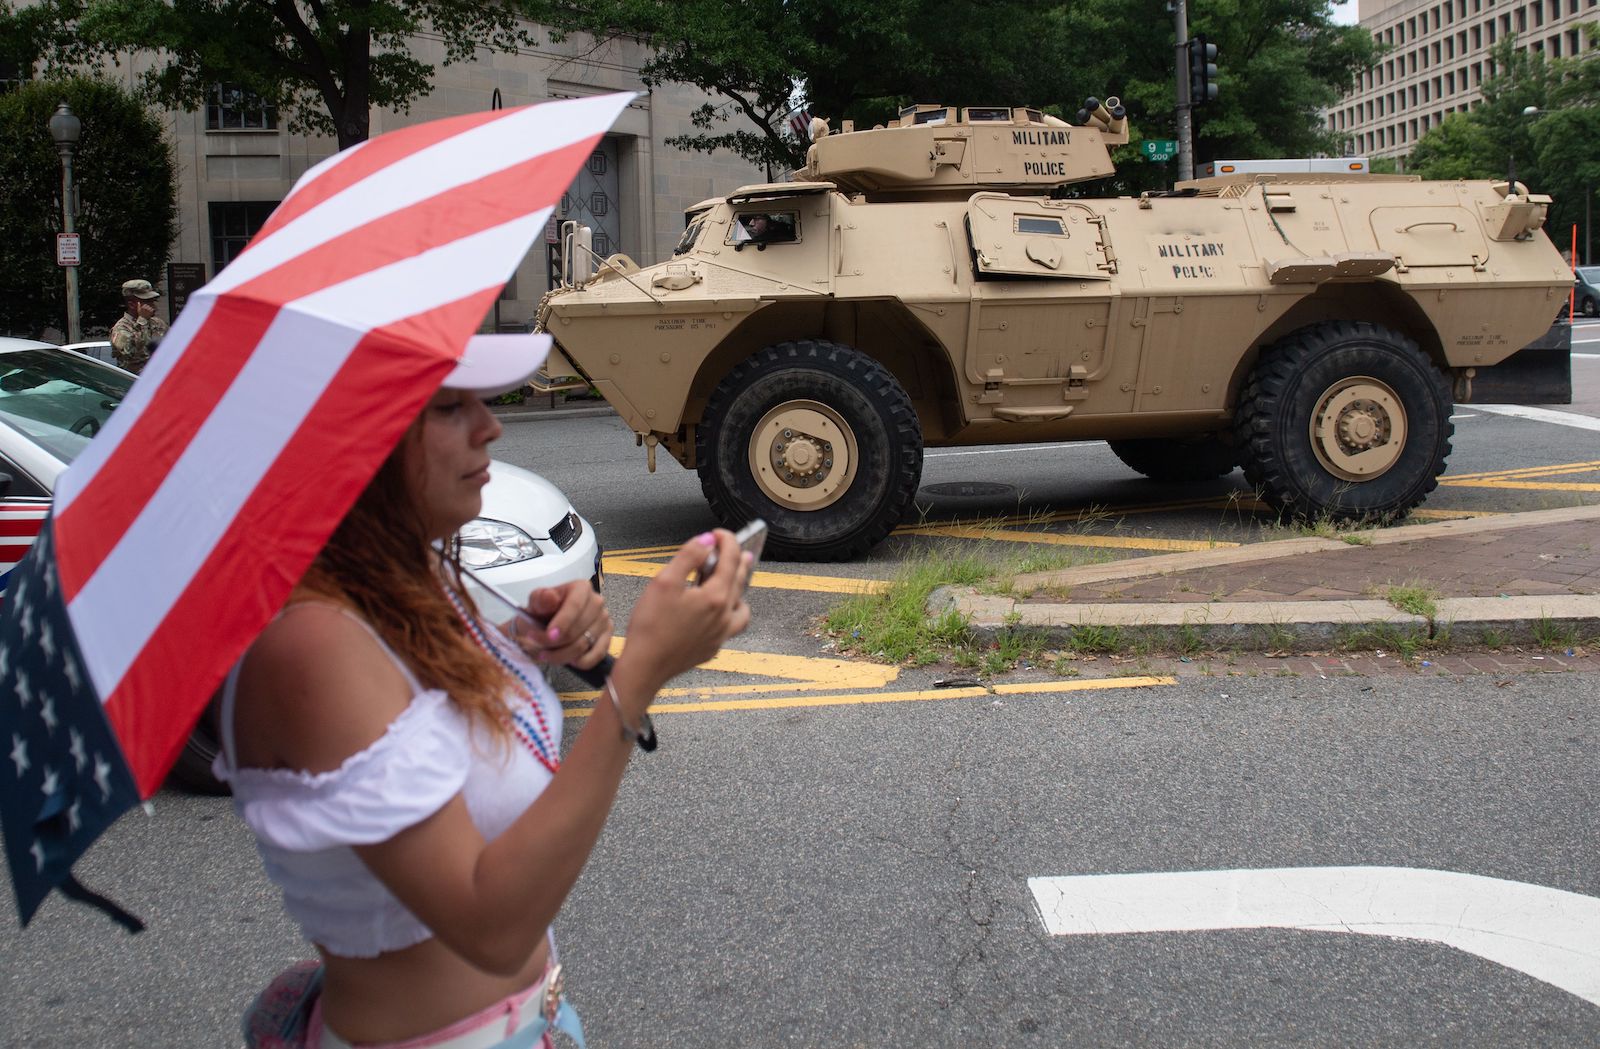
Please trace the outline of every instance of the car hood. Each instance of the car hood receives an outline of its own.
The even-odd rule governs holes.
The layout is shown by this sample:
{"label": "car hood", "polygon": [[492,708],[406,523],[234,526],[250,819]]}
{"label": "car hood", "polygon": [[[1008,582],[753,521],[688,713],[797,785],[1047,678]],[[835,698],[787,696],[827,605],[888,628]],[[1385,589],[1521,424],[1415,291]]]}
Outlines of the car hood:
{"label": "car hood", "polygon": [[493,460],[490,467],[490,481],[483,491],[483,508],[479,516],[513,524],[535,537],[547,537],[550,528],[571,512],[571,503],[556,486],[537,474],[506,462]]}

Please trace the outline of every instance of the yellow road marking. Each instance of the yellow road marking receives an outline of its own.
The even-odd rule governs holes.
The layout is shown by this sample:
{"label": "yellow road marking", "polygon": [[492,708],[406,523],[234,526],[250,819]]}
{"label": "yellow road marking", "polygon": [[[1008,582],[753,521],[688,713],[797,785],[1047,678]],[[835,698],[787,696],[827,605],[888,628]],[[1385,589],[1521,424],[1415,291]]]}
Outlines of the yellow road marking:
{"label": "yellow road marking", "polygon": [[1465,480],[1476,480],[1488,478],[1538,476],[1549,474],[1572,473],[1600,470],[1600,460],[1592,461],[1548,465],[1460,474],[1446,475],[1440,479],[1441,483],[1448,483]]}
{"label": "yellow road marking", "polygon": [[[1177,684],[1177,679],[1171,675],[1031,683],[1008,683],[995,686],[993,691],[980,687],[974,687],[816,696],[812,695],[759,699],[653,704],[650,714],[782,709],[980,698],[996,695],[1052,694],[1074,692],[1154,687]],[[566,717],[585,717],[592,714],[594,707],[576,707],[565,710]]]}
{"label": "yellow road marking", "polygon": [[681,544],[663,545],[605,551],[605,556],[627,559],[645,556],[653,556],[664,555],[669,557],[676,552]]}
{"label": "yellow road marking", "polygon": [[[761,571],[757,571],[751,577],[750,586],[754,588],[777,589],[827,593],[856,594],[880,592],[888,588],[889,582],[879,580]],[[608,575],[654,578],[666,564],[639,560],[615,559],[608,555],[604,559],[603,570]]]}
{"label": "yellow road marking", "polygon": [[[835,657],[803,656],[749,651],[724,648],[698,669],[766,678],[782,678],[782,683],[770,685],[736,685],[663,689],[659,695],[690,695],[738,692],[806,691],[822,688],[842,689],[881,688],[896,680],[900,672],[897,666]],[[626,638],[614,635],[609,648],[612,656],[620,656],[626,648]],[[599,691],[562,693],[564,698],[594,699]]]}
{"label": "yellow road marking", "polygon": [[1488,479],[1480,481],[1462,481],[1450,482],[1456,486],[1516,490],[1582,492],[1600,492],[1600,483],[1554,482],[1537,482]]}
{"label": "yellow road marking", "polygon": [[937,525],[901,531],[899,534],[941,536],[956,538],[992,540],[1048,545],[1057,545],[1162,551],[1196,551],[1240,546],[1237,542],[1158,539],[1144,539],[1128,537],[1087,535],[1066,535],[1044,532],[1004,530],[998,528],[957,525],[946,526]]}

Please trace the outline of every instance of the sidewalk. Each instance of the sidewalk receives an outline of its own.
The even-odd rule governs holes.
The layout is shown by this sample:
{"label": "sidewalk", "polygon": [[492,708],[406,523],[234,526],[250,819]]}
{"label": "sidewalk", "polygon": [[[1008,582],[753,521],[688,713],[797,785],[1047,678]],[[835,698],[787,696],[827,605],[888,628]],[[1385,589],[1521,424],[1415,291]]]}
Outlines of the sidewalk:
{"label": "sidewalk", "polygon": [[1113,631],[1124,641],[1138,638],[1171,650],[1228,649],[1295,651],[1341,648],[1405,648],[1425,644],[1494,648],[1516,643],[1561,651],[1600,641],[1600,506],[1584,506],[1355,532],[1336,538],[1302,538],[1190,553],[1151,556],[1016,577],[1013,596],[993,596],[952,588],[941,589],[929,600],[932,613],[953,608],[968,614],[978,633],[991,635],[1005,628],[1037,628],[1065,645],[1083,639],[1085,630]]}
{"label": "sidewalk", "polygon": [[492,405],[492,412],[503,422],[523,421],[538,419],[562,419],[616,415],[614,410],[605,400],[585,398],[565,401],[563,394],[540,394],[529,390],[522,404]]}

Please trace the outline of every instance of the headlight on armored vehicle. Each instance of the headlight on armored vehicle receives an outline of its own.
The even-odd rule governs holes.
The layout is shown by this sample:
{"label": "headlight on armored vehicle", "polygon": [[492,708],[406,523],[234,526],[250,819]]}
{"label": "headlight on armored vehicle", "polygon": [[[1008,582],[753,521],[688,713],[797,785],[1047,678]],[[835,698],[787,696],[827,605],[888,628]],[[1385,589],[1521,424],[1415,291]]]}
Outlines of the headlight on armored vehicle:
{"label": "headlight on armored vehicle", "polygon": [[477,518],[464,525],[457,534],[456,544],[462,564],[473,570],[487,569],[541,557],[542,553],[533,539],[524,531],[508,523],[484,518]]}

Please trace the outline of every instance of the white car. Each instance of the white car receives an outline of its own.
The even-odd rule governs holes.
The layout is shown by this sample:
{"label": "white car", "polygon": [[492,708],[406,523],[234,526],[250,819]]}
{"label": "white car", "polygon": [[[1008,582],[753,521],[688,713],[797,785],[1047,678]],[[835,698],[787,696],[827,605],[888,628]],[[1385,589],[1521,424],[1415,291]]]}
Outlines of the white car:
{"label": "white car", "polygon": [[[0,337],[0,520],[8,523],[0,547],[0,592],[11,569],[22,559],[46,517],[57,478],[98,431],[134,383],[135,375],[79,351],[30,340]],[[591,526],[574,509],[561,491],[534,472],[497,460],[492,462],[481,515],[462,528],[455,540],[462,564],[521,606],[533,589],[584,579],[601,588],[601,549]],[[204,719],[173,772],[175,780],[202,791],[219,788],[209,771],[216,745]],[[505,618],[481,592],[473,594],[486,615],[497,620]]]}
{"label": "white car", "polygon": [[[533,472],[496,459],[490,465],[490,481],[485,487],[482,515],[465,525],[456,536],[456,548],[462,564],[482,580],[523,606],[531,590],[588,578],[597,591],[602,588],[601,549],[591,526],[572,507],[565,495],[547,480]],[[474,596],[487,615],[492,609],[475,592]]]}

